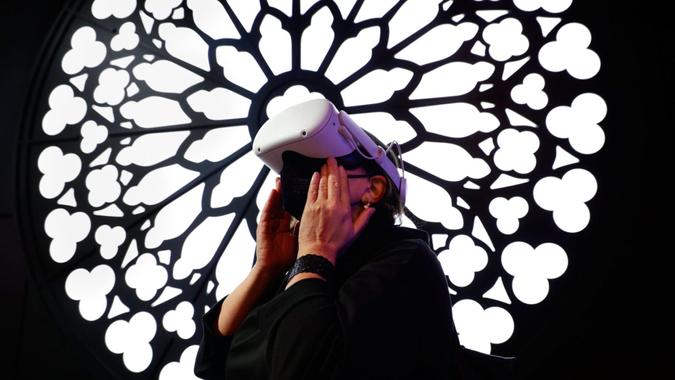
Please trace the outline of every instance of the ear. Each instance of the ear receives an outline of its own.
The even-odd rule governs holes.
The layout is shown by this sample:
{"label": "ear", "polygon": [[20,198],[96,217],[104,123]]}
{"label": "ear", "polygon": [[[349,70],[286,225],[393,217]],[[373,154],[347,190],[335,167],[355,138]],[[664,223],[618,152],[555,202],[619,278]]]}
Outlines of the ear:
{"label": "ear", "polygon": [[362,202],[367,203],[369,202],[373,204],[379,202],[383,198],[387,191],[388,184],[386,178],[382,175],[376,175],[369,178],[369,190],[362,195]]}

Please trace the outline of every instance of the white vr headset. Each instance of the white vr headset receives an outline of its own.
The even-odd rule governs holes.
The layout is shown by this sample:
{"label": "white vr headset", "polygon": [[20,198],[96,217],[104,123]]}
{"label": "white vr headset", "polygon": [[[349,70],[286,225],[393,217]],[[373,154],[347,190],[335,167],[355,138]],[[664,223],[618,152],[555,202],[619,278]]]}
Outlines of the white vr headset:
{"label": "white vr headset", "polygon": [[[399,144],[395,140],[388,144],[386,149],[378,145],[343,111],[338,112],[334,105],[326,99],[315,99],[292,106],[266,121],[258,131],[253,142],[253,151],[267,166],[277,173],[281,172],[283,166],[282,153],[286,151],[293,151],[308,157],[315,158],[341,157],[356,151],[366,159],[375,161],[383,170],[398,188],[401,201],[405,205],[406,185],[405,172]],[[399,175],[397,166],[386,156],[394,144],[397,148],[403,174]]]}

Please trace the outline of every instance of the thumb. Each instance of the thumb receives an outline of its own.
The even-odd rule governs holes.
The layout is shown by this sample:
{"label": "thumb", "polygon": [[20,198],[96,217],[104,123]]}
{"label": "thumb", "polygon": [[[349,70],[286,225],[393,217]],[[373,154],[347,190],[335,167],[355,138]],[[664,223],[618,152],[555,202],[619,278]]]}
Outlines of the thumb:
{"label": "thumb", "polygon": [[375,207],[370,207],[365,209],[361,212],[357,218],[354,223],[355,236],[359,235],[368,223],[369,220],[376,211]]}

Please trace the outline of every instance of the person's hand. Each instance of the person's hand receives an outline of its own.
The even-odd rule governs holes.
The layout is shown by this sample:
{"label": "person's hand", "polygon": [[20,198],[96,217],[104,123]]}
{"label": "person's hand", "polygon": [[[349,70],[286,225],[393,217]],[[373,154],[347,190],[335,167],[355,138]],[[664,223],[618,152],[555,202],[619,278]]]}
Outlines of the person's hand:
{"label": "person's hand", "polygon": [[342,166],[338,166],[336,161],[333,157],[329,157],[321,169],[321,173],[314,172],[310,182],[307,199],[301,219],[298,235],[298,257],[311,253],[323,256],[335,265],[337,257],[346,250],[366,226],[370,218],[375,212],[375,208],[369,208],[360,213],[356,220],[352,220],[352,212],[350,204],[350,193],[346,171]]}
{"label": "person's hand", "polygon": [[298,244],[297,237],[291,234],[291,215],[282,208],[280,177],[275,178],[275,187],[271,192],[265,205],[262,211],[261,217],[256,230],[256,265],[261,269],[265,271],[269,271],[280,274],[286,271],[293,263],[297,255]]}

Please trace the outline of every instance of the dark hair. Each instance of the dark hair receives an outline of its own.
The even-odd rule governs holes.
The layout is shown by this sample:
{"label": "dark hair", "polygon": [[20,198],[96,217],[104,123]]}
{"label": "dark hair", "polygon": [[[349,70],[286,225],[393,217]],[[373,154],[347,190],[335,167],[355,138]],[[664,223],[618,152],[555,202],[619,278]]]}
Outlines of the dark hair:
{"label": "dark hair", "polygon": [[[376,210],[375,218],[379,213],[381,218],[385,219],[389,225],[393,225],[397,218],[399,221],[404,212],[404,206],[401,200],[399,191],[397,186],[388,175],[374,160],[370,160],[363,157],[356,151],[348,156],[355,158],[358,165],[353,165],[363,167],[370,176],[381,175],[385,177],[387,182],[387,188],[383,197],[377,203],[371,204]],[[400,167],[400,163],[397,156],[397,150],[393,145],[391,150],[387,152],[387,156],[396,167]],[[386,149],[386,145],[370,133],[364,130],[365,133],[378,145]]]}

